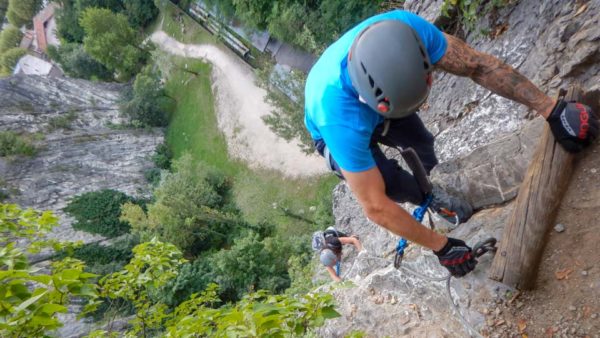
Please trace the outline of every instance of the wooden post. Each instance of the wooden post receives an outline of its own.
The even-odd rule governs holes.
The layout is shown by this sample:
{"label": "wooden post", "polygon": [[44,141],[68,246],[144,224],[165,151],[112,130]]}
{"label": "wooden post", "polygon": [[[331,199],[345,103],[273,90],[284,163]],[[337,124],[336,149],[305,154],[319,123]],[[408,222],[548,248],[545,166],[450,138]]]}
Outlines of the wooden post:
{"label": "wooden post", "polygon": [[[512,287],[524,290],[533,288],[537,274],[538,268],[549,230],[553,225],[558,207],[571,177],[574,159],[574,155],[567,152],[556,142],[548,125],[546,125],[535,153],[520,187],[512,215],[505,229],[489,273],[489,277]],[[580,101],[583,94],[580,85],[573,85],[564,96],[566,100]]]}

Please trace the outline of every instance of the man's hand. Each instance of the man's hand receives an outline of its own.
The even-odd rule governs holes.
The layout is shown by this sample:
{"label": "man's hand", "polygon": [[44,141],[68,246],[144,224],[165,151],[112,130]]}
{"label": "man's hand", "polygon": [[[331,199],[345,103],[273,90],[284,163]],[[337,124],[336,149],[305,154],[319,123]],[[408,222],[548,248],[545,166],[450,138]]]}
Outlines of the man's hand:
{"label": "man's hand", "polygon": [[441,264],[449,270],[452,276],[457,277],[462,277],[474,269],[477,263],[470,247],[466,245],[464,241],[452,238],[449,237],[445,246],[439,251],[433,251],[438,257]]}
{"label": "man's hand", "polygon": [[567,102],[561,99],[556,103],[547,120],[554,136],[557,141],[562,145],[564,149],[571,153],[577,153],[590,144],[598,135],[599,124],[590,107],[576,102]]}

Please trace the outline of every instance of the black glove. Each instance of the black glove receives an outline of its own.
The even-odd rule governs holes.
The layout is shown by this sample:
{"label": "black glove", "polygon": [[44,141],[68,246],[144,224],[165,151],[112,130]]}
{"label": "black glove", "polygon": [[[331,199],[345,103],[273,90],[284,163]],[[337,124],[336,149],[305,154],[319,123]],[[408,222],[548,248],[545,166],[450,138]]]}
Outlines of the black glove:
{"label": "black glove", "polygon": [[567,102],[560,98],[547,119],[552,132],[557,142],[559,142],[566,151],[573,153],[579,152],[585,147],[589,145],[598,135],[599,123],[590,107],[576,102]]}
{"label": "black glove", "polygon": [[477,263],[471,249],[464,241],[457,239],[448,237],[448,243],[439,251],[433,251],[437,256],[441,264],[449,270],[452,276],[457,277],[462,277],[474,269]]}

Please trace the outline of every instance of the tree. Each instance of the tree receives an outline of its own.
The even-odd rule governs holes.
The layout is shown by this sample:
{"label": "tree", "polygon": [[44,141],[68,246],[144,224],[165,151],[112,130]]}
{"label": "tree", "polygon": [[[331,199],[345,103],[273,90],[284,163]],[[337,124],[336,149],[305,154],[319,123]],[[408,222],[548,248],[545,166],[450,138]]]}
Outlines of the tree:
{"label": "tree", "polygon": [[24,48],[12,48],[3,53],[0,58],[0,68],[3,73],[11,73],[14,68],[18,62],[27,52]]}
{"label": "tree", "polygon": [[[67,258],[53,263],[50,274],[40,274],[29,264],[27,256],[45,249],[61,250],[74,247],[72,243],[62,243],[44,238],[59,221],[50,211],[40,212],[31,209],[23,210],[16,205],[0,204],[0,242],[2,246],[0,253],[0,337],[42,337],[48,331],[63,326],[57,317],[57,313],[66,313],[69,300],[75,296],[90,300],[85,309],[86,313],[94,310],[97,305],[97,288],[91,282],[96,275],[83,272],[83,263],[75,259]],[[23,245],[17,245],[18,240],[27,240],[26,250]]]}
{"label": "tree", "polygon": [[8,9],[8,0],[0,0],[0,22],[1,24],[4,20],[6,13]]}
{"label": "tree", "polygon": [[47,53],[51,59],[60,64],[65,73],[70,76],[76,78],[107,80],[111,80],[113,77],[112,73],[100,63],[94,59],[86,52],[81,44],[71,43],[67,43],[58,47],[52,46],[48,46]]}
{"label": "tree", "polygon": [[257,290],[262,289],[277,293],[282,291],[291,284],[287,272],[287,260],[290,254],[286,249],[288,249],[283,241],[277,241],[272,238],[261,240],[256,233],[250,233],[246,237],[236,240],[235,244],[228,250],[220,250],[211,257],[212,276],[221,289],[223,299],[227,301],[238,300],[248,293]]}
{"label": "tree", "polygon": [[23,34],[17,27],[11,26],[0,32],[0,54],[1,54],[8,50],[19,46],[20,43],[23,36]]}
{"label": "tree", "polygon": [[267,0],[233,0],[233,4],[235,5],[236,9],[236,15],[247,24],[251,26],[255,27],[259,29],[266,29],[268,24],[268,18],[270,14],[273,7],[273,1]]}
{"label": "tree", "polygon": [[62,0],[60,1],[61,6],[55,10],[57,30],[57,35],[67,42],[79,43],[83,42],[84,32],[79,23],[79,19],[80,11],[75,6],[75,0]]}
{"label": "tree", "polygon": [[134,82],[132,90],[124,93],[122,99],[125,103],[121,105],[121,111],[132,120],[133,123],[144,126],[161,127],[168,125],[168,115],[164,108],[166,104],[167,97],[162,85],[160,71],[151,66],[147,66],[138,73]]}
{"label": "tree", "polygon": [[183,251],[186,257],[192,257],[205,250],[220,248],[231,241],[244,223],[240,220],[236,210],[228,205],[228,199],[230,184],[224,176],[213,169],[202,164],[193,162],[190,154],[186,154],[173,163],[173,173],[164,174],[159,186],[154,191],[154,203],[148,206],[148,212],[144,213],[142,209],[131,204],[124,205],[121,219],[131,223],[133,233],[140,234],[142,241],[155,237],[174,244]]}
{"label": "tree", "polygon": [[131,28],[125,15],[121,14],[115,14],[108,9],[100,8],[88,8],[83,12],[80,21],[80,25],[84,28],[85,36],[83,40],[85,51],[96,60],[103,64],[107,69],[118,71],[121,78],[127,78],[137,72],[141,65],[145,56],[146,52],[139,47],[140,42],[140,38],[135,31]]}
{"label": "tree", "polygon": [[41,0],[9,0],[7,15],[9,20],[14,26],[19,27],[23,26],[24,24],[31,23],[32,19],[39,9],[41,5]]}
{"label": "tree", "polygon": [[121,206],[126,203],[136,202],[135,199],[119,191],[108,189],[98,191],[85,193],[81,195],[74,197],[64,209],[68,213],[78,221],[73,226],[73,228],[99,234],[108,237],[116,237],[129,232],[130,225],[126,222],[121,221],[119,218],[121,210]]}
{"label": "tree", "polygon": [[124,2],[124,14],[126,14],[130,23],[135,27],[138,28],[144,27],[154,20],[160,12],[152,0],[128,0]]}

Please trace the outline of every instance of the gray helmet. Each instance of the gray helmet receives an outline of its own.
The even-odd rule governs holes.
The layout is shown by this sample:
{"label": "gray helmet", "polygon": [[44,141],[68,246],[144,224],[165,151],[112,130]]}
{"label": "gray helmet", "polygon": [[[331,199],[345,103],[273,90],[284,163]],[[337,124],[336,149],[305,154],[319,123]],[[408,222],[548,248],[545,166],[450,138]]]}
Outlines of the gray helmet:
{"label": "gray helmet", "polygon": [[348,60],[348,69],[352,84],[362,99],[373,109],[387,118],[402,118],[414,113],[426,99],[429,93],[432,67],[426,51],[417,33],[408,25],[398,20],[383,20],[366,27],[355,39],[349,53]]}
{"label": "gray helmet", "polygon": [[330,249],[323,249],[320,254],[320,260],[323,265],[328,266],[333,266],[335,265],[337,261],[337,257],[334,252]]}

